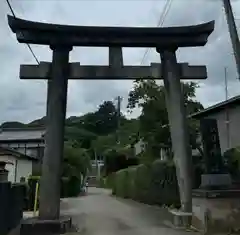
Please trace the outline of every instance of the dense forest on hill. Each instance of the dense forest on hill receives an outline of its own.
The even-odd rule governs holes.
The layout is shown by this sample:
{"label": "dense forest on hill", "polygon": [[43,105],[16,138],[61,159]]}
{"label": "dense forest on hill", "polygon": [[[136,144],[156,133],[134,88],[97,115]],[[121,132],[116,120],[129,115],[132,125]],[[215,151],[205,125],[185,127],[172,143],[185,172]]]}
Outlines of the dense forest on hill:
{"label": "dense forest on hill", "polygon": [[[126,119],[121,113],[120,118],[120,125],[118,126],[118,116],[116,108],[114,104],[110,101],[104,101],[95,112],[88,113],[82,116],[72,116],[66,119],[65,126],[65,140],[72,145],[77,148],[91,149],[93,148],[101,155],[107,148],[116,146],[116,136],[118,135],[120,142],[120,146],[124,146],[129,144],[135,140],[133,136],[137,136],[138,130],[138,123],[139,123],[137,119]],[[22,128],[45,127],[46,116],[26,124],[19,122],[7,122],[3,123],[0,127],[3,128]]]}

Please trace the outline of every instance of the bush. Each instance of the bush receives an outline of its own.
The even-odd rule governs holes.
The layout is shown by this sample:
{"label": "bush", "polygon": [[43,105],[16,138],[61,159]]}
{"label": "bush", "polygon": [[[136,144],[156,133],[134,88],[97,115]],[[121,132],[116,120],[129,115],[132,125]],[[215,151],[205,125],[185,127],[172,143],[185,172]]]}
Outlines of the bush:
{"label": "bush", "polygon": [[138,165],[139,161],[139,159],[135,157],[130,157],[128,158],[126,154],[119,150],[113,149],[108,151],[107,151],[105,155],[105,174],[108,175],[112,173],[116,172],[122,169],[126,169],[126,168],[131,166]]}
{"label": "bush", "polygon": [[225,161],[227,173],[228,171],[231,175],[233,180],[239,182],[240,180],[240,154],[239,147],[238,147],[227,150],[224,154],[223,157]]}
{"label": "bush", "polygon": [[74,197],[78,196],[81,191],[81,180],[80,178],[75,176],[72,176],[68,178],[62,178],[61,183],[61,197]]}
{"label": "bush", "polygon": [[105,187],[108,188],[113,188],[114,184],[115,177],[115,173],[112,173],[106,177],[105,183]]}
{"label": "bush", "polygon": [[149,204],[165,205],[179,207],[180,205],[180,200],[176,172],[174,164],[169,163],[157,160],[150,165],[145,165],[143,164],[118,171],[115,176],[114,184],[112,185],[113,193],[120,197],[133,199],[137,201]]}
{"label": "bush", "polygon": [[150,179],[151,177],[148,201],[149,204],[167,205],[168,206],[175,205],[173,206],[178,207],[180,204],[180,199],[176,174],[176,170],[174,164],[172,163],[165,162],[158,160],[157,160],[152,163],[151,168],[151,174]]}
{"label": "bush", "polygon": [[141,164],[136,167],[135,182],[135,188],[134,199],[141,202],[147,203],[149,194],[150,176],[150,170],[151,170],[149,166]]}
{"label": "bush", "polygon": [[[34,208],[35,197],[36,187],[37,183],[40,183],[40,176],[29,176],[28,181],[28,208],[29,210],[33,210]],[[37,204],[37,209],[39,206],[39,199],[38,199]],[[39,190],[38,192],[38,198],[39,198]],[[40,190],[40,187],[39,188]]]}
{"label": "bush", "polygon": [[126,170],[128,170],[127,179],[127,187],[126,189],[127,197],[131,198],[135,198],[136,189],[135,185],[136,175],[136,167],[130,167]]}
{"label": "bush", "polygon": [[116,186],[115,191],[116,195],[121,197],[126,198],[127,196],[127,189],[128,173],[127,169],[123,169],[121,170],[117,172],[116,171],[115,180],[115,188]]}

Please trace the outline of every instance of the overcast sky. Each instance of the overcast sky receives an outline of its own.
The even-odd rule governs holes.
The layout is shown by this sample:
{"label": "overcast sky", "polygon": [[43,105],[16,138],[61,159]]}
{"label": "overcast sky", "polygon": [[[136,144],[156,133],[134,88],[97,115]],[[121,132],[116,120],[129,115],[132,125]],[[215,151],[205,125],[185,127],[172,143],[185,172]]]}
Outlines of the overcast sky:
{"label": "overcast sky", "polygon": [[[212,20],[216,20],[216,27],[206,46],[201,48],[190,48],[178,50],[178,61],[193,64],[207,64],[208,74],[208,80],[200,83],[200,87],[197,91],[197,98],[206,107],[221,101],[225,99],[224,74],[224,67],[227,67],[229,97],[240,94],[240,81],[236,80],[237,75],[235,64],[224,14],[221,4],[222,0],[173,0],[172,4],[163,26],[172,26],[196,24]],[[111,26],[156,26],[166,0],[110,0],[106,1],[92,0],[11,0],[10,1],[17,17],[35,21],[64,24]],[[20,64],[36,64],[26,45],[18,43],[15,36],[10,30],[7,23],[7,16],[10,12],[5,0],[0,0],[0,69],[1,73],[0,80],[0,123],[6,121],[17,121],[28,122],[45,115],[46,105],[46,82],[37,80],[27,81],[21,81],[18,76]],[[133,82],[128,81],[69,81],[67,116],[77,116],[93,110],[104,100],[113,100],[118,94],[125,98],[121,109],[126,110],[127,96]],[[108,64],[108,48],[74,48],[70,54],[70,61],[81,62],[81,64]],[[140,65],[145,49],[124,49],[124,64]],[[42,61],[51,61],[51,51],[48,47],[32,45],[32,47],[38,59]],[[143,63],[147,65],[151,62],[160,62],[159,55],[152,49]],[[240,1],[232,0],[235,18],[240,20]],[[238,27],[240,26],[240,21],[236,20]],[[137,110],[134,115],[138,114]]]}

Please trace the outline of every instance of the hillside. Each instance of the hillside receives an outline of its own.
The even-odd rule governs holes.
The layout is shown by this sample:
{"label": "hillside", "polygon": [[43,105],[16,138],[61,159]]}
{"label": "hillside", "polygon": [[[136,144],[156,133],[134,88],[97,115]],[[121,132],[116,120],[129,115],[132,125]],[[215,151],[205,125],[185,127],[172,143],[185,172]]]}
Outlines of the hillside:
{"label": "hillside", "polygon": [[[126,119],[123,115],[120,115],[120,125],[118,128],[118,118],[117,111],[113,103],[109,101],[105,101],[95,112],[85,114],[85,115],[77,117],[78,116],[73,116],[66,119],[65,126],[65,140],[71,143],[74,147],[84,148],[89,150],[93,148],[101,155],[107,148],[113,148],[116,144],[116,136],[118,135],[120,142],[119,146],[123,147],[132,143],[136,137],[138,132],[138,121],[134,119],[130,120]],[[29,123],[13,122],[6,122],[1,124],[0,128],[20,128],[41,127],[45,126],[46,117],[42,117],[33,121]]]}

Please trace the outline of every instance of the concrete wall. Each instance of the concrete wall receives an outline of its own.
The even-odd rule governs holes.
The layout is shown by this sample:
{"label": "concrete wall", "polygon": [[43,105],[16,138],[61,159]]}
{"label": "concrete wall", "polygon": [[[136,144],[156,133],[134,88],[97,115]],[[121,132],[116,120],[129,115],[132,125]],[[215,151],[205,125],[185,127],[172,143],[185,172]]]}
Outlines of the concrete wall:
{"label": "concrete wall", "polygon": [[236,107],[230,108],[228,109],[229,117],[229,146],[228,148],[228,143],[227,138],[228,140],[228,134],[226,120],[226,110],[224,110],[218,113],[209,115],[203,118],[213,118],[217,119],[219,135],[221,150],[222,154],[223,153],[228,149],[240,146],[240,107],[238,106]]}
{"label": "concrete wall", "polygon": [[20,182],[20,178],[23,177],[25,177],[27,181],[27,179],[30,174],[32,174],[32,161],[25,159],[20,159],[13,157],[15,156],[7,155],[2,155],[4,156],[0,156],[0,160],[3,161],[9,162],[10,163],[6,165],[6,169],[9,171],[8,176],[8,180],[13,183],[17,182],[18,183]]}
{"label": "concrete wall", "polygon": [[236,198],[209,198],[211,199],[203,198],[193,198],[193,220],[192,222],[193,226],[203,232],[204,234],[209,233],[227,234],[231,231],[237,230],[239,229],[240,209],[240,202],[238,197]]}

